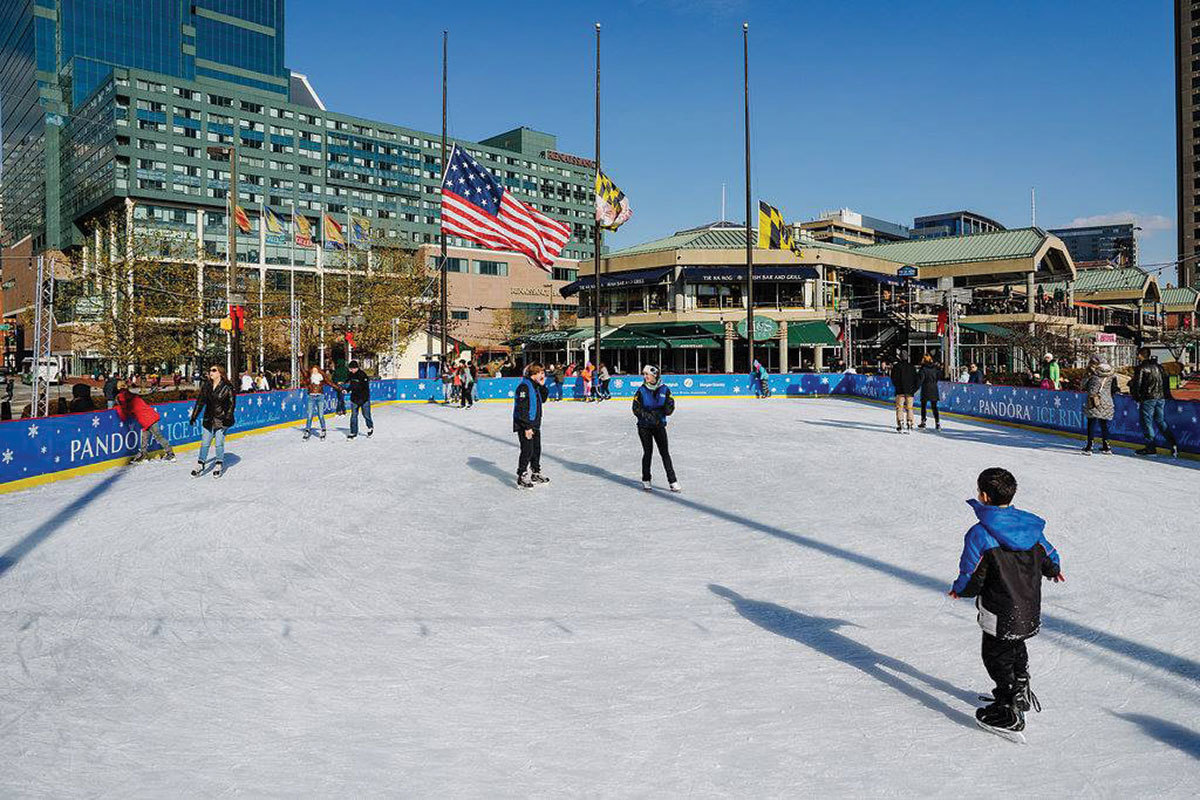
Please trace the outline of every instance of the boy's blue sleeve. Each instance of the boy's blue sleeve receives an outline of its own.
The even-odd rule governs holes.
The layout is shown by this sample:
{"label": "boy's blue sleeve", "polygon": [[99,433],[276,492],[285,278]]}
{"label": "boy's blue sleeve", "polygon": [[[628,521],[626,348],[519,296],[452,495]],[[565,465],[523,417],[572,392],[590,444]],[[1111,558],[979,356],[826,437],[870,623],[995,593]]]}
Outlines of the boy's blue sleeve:
{"label": "boy's blue sleeve", "polygon": [[1039,543],[1042,547],[1047,555],[1047,559],[1043,562],[1042,571],[1045,576],[1049,578],[1055,578],[1061,571],[1061,566],[1059,553],[1048,540],[1043,532],[1039,537]]}
{"label": "boy's blue sleeve", "polygon": [[963,594],[976,570],[981,563],[986,546],[987,537],[981,526],[975,525],[967,533],[964,538],[964,547],[960,559],[959,574],[952,587],[952,591],[961,596],[968,596]]}

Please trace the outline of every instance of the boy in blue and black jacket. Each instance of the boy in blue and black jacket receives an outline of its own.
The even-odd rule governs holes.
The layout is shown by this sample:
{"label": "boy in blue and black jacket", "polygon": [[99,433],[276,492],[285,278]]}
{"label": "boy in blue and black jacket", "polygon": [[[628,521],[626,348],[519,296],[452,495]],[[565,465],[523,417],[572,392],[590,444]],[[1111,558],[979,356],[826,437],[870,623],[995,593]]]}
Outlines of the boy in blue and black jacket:
{"label": "boy in blue and black jacket", "polygon": [[[526,375],[519,384],[514,394],[513,431],[517,433],[520,450],[517,474],[517,488],[531,488],[535,483],[548,483],[549,479],[541,474],[540,465],[541,443],[540,436],[543,408],[548,398],[549,392],[545,385],[545,370],[540,364],[534,363],[526,370]],[[529,468],[533,472],[527,475]]]}
{"label": "boy in blue and black jacket", "polygon": [[982,657],[987,672],[996,685],[993,702],[975,713],[980,724],[1011,731],[1022,731],[1025,725],[1024,712],[1041,707],[1031,689],[1025,640],[1036,635],[1040,627],[1041,578],[1064,581],[1057,551],[1044,536],[1045,521],[1036,515],[1010,506],[1018,486],[1014,475],[1001,468],[988,468],[977,477],[978,500],[968,500],[979,521],[967,532],[960,562],[960,573],[948,594],[952,597],[975,597],[979,624],[983,630]]}

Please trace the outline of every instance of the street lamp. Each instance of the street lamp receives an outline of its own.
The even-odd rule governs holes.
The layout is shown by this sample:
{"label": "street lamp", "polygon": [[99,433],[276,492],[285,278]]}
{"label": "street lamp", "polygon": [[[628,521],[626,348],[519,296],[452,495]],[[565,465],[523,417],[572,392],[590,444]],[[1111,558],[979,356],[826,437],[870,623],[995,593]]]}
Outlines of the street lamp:
{"label": "street lamp", "polygon": [[[238,196],[238,185],[236,147],[232,146],[211,146],[207,148],[208,156],[213,159],[228,158],[230,176],[227,194],[227,220],[228,236],[226,305],[228,314],[234,304],[233,296],[236,273],[236,208]],[[228,335],[227,368],[232,380],[240,373],[240,339],[236,330],[229,330]]]}

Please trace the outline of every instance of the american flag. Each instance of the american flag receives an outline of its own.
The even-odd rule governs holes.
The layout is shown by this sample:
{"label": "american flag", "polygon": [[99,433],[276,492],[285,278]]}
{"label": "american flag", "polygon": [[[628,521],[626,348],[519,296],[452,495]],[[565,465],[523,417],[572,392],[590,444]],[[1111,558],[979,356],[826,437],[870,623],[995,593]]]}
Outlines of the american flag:
{"label": "american flag", "polygon": [[443,234],[457,235],[492,249],[520,252],[548,271],[570,236],[569,226],[548,217],[517,200],[483,167],[464,150],[456,145],[452,152],[442,185],[441,228]]}

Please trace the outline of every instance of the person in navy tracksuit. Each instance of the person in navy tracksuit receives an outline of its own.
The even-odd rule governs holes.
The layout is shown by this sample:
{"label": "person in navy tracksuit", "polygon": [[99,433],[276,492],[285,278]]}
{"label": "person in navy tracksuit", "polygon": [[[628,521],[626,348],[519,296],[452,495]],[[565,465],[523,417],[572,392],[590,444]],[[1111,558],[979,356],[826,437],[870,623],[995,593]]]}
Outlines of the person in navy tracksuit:
{"label": "person in navy tracksuit", "polygon": [[633,401],[633,412],[637,420],[638,435],[643,448],[642,469],[643,489],[651,490],[651,467],[654,448],[657,445],[667,476],[669,487],[672,492],[681,491],[670,455],[666,428],[667,418],[674,412],[675,403],[670,391],[661,380],[658,368],[648,364],[643,370],[644,382],[635,393]]}
{"label": "person in navy tracksuit", "polygon": [[993,703],[976,711],[976,718],[982,725],[1020,732],[1025,726],[1024,713],[1032,707],[1040,712],[1040,705],[1031,689],[1025,640],[1036,635],[1040,627],[1041,578],[1064,581],[1058,553],[1044,535],[1045,521],[1038,516],[1010,506],[1018,485],[1014,476],[1003,468],[988,468],[977,479],[978,499],[969,501],[979,521],[967,532],[960,562],[960,573],[948,594],[952,597],[975,597],[982,637],[982,658],[986,669],[996,685]]}
{"label": "person in navy tracksuit", "polygon": [[[543,408],[548,399],[549,391],[545,386],[545,370],[540,364],[534,363],[527,368],[526,373],[514,394],[513,431],[517,433],[520,451],[517,473],[517,487],[524,489],[532,487],[536,483],[548,483],[549,479],[541,474],[540,466],[541,444],[540,432]],[[526,473],[531,469],[531,474]]]}

